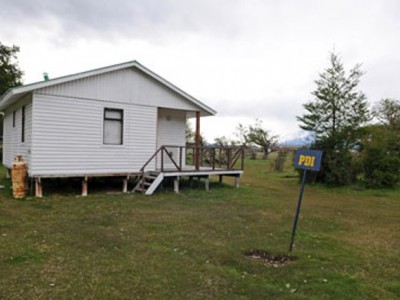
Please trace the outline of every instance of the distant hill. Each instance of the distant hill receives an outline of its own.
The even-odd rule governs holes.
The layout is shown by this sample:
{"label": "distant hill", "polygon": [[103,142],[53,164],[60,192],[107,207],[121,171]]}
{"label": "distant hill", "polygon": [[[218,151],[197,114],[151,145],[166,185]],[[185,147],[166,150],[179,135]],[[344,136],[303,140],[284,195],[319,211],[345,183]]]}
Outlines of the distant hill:
{"label": "distant hill", "polygon": [[279,146],[284,147],[300,147],[309,145],[309,140],[306,138],[308,137],[301,137],[297,138],[291,139],[279,143]]}

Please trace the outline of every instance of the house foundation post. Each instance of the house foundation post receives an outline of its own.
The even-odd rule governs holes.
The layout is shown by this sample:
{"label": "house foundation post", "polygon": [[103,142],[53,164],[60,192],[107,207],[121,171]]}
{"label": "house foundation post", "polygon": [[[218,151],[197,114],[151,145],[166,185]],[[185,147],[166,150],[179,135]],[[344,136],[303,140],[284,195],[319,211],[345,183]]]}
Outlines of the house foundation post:
{"label": "house foundation post", "polygon": [[189,176],[189,187],[192,188],[193,186],[193,177],[191,176]]}
{"label": "house foundation post", "polygon": [[122,191],[123,193],[127,193],[128,191],[128,184],[129,176],[127,176],[127,177],[123,179],[123,187]]}
{"label": "house foundation post", "polygon": [[35,197],[42,198],[43,194],[41,178],[40,177],[35,179]]}
{"label": "house foundation post", "polygon": [[84,197],[88,195],[88,178],[89,177],[85,176],[82,181],[82,196]]}
{"label": "house foundation post", "polygon": [[175,193],[179,193],[179,177],[176,177],[174,180],[174,191]]}
{"label": "house foundation post", "polygon": [[6,172],[6,178],[9,179],[11,178],[11,169],[8,169],[7,167]]}
{"label": "house foundation post", "polygon": [[236,176],[235,179],[235,187],[238,188],[240,187],[240,176]]}
{"label": "house foundation post", "polygon": [[196,113],[196,122],[195,141],[195,156],[194,154],[195,162],[195,169],[198,170],[199,170],[200,162],[199,163],[200,159],[200,113],[198,110]]}
{"label": "house foundation post", "polygon": [[207,176],[205,179],[205,190],[208,191],[209,191],[209,188],[210,176]]}
{"label": "house foundation post", "polygon": [[223,175],[219,175],[219,184],[222,184],[223,182]]}

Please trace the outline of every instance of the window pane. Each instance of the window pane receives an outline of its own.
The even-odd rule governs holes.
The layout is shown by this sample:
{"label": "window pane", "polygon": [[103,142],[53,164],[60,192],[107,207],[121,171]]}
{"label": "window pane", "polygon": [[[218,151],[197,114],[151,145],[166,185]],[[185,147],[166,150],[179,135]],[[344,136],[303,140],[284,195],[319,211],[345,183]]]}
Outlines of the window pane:
{"label": "window pane", "polygon": [[115,119],[122,120],[122,111],[120,110],[110,110],[106,109],[105,112],[105,118],[107,119],[111,118],[109,119]]}
{"label": "window pane", "polygon": [[104,120],[104,143],[107,144],[122,144],[122,122],[117,120]]}

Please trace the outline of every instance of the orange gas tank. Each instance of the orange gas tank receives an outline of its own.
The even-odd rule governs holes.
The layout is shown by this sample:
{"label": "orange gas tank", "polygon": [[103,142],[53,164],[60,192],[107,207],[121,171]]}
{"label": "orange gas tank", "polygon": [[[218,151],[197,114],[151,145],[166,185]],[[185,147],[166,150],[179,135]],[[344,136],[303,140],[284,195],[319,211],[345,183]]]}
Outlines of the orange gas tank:
{"label": "orange gas tank", "polygon": [[24,158],[20,155],[15,157],[12,167],[12,175],[13,197],[16,198],[23,198],[26,194],[26,190],[27,170],[27,166],[23,159]]}

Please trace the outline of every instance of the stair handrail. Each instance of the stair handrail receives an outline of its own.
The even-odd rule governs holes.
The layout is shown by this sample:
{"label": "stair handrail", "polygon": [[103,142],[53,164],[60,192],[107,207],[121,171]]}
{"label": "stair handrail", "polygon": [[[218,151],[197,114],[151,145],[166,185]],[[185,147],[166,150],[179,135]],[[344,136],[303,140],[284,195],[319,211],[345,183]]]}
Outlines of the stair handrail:
{"label": "stair handrail", "polygon": [[141,168],[140,170],[141,174],[140,183],[140,187],[143,191],[144,188],[145,172],[145,170],[146,166],[155,158],[160,151],[162,151],[162,147],[160,147],[146,162]]}
{"label": "stair handrail", "polygon": [[[168,146],[162,146],[161,148],[163,149],[174,165],[178,171],[181,171],[181,169],[177,164],[170,153],[168,152],[166,148]],[[163,172],[164,168],[164,161],[162,161],[161,171],[162,170]],[[178,146],[173,146],[176,147],[180,147]]]}
{"label": "stair handrail", "polygon": [[146,162],[142,167],[140,170],[142,172],[144,172],[146,166],[156,157],[158,153],[162,150],[163,146],[158,149],[157,150]]}
{"label": "stair handrail", "polygon": [[[161,152],[162,155],[165,152],[170,159],[173,164],[178,171],[181,171],[182,168],[179,166],[173,158],[171,154],[168,152],[167,147],[171,147],[180,148],[180,152],[183,152],[182,151],[183,146],[166,146],[162,145],[164,146],[159,147],[155,153],[151,156],[141,168],[140,171],[141,172],[143,173],[148,164]],[[164,162],[162,158],[161,165],[161,169],[163,172],[164,168]],[[180,160],[181,158],[182,160],[181,153],[180,154]],[[183,162],[180,162],[180,166],[182,163]]]}

